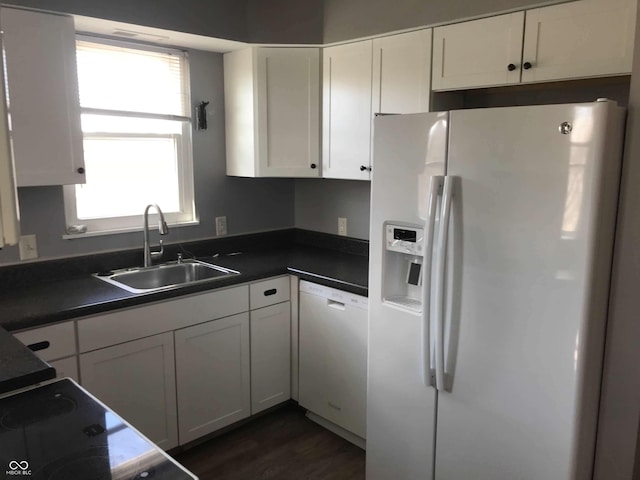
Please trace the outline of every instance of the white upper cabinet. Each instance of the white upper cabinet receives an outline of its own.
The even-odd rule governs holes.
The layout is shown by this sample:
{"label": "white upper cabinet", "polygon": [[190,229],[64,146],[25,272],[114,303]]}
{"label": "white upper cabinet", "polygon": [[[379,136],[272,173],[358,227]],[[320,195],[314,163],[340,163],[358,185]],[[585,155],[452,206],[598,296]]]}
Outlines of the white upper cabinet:
{"label": "white upper cabinet", "polygon": [[323,176],[329,178],[370,180],[370,173],[372,112],[371,111],[372,85],[372,40],[325,48],[323,54]]}
{"label": "white upper cabinet", "polygon": [[520,82],[522,40],[524,25],[524,11],[503,15],[440,27],[434,29],[433,68],[432,86],[434,90],[456,89],[504,84],[511,84]]}
{"label": "white upper cabinet", "polygon": [[635,30],[636,0],[583,0],[573,2],[434,28],[433,76],[432,83],[434,90],[448,90],[612,75],[629,74],[631,70]]}
{"label": "white upper cabinet", "polygon": [[320,56],[318,48],[251,48],[225,54],[224,63],[227,167],[227,175],[253,177],[320,177]]}
{"label": "white upper cabinet", "polygon": [[404,114],[429,112],[430,82],[431,45],[432,29],[427,29],[414,32],[378,38],[373,40],[373,88],[372,105],[373,113],[387,113]]}
{"label": "white upper cabinet", "polygon": [[[15,180],[13,160],[10,143],[6,101],[5,84],[4,65],[0,62],[0,248],[6,245],[15,245],[19,241],[20,227],[16,186]],[[0,38],[0,49],[2,46],[2,42]]]}
{"label": "white upper cabinet", "polygon": [[431,28],[419,31],[383,37],[372,40],[325,48],[323,54],[323,177],[334,178],[369,180],[372,168],[371,162],[373,117],[374,113],[412,113],[429,111],[430,76]]}
{"label": "white upper cabinet", "polygon": [[529,82],[631,73],[634,43],[636,11],[636,0],[584,0],[577,2],[557,5],[527,11],[524,42],[522,81]]}
{"label": "white upper cabinet", "polygon": [[76,184],[85,182],[82,132],[81,127],[75,47],[75,31],[72,17],[2,7],[1,22],[6,58],[6,67],[11,125],[11,136],[14,154],[17,186]]}

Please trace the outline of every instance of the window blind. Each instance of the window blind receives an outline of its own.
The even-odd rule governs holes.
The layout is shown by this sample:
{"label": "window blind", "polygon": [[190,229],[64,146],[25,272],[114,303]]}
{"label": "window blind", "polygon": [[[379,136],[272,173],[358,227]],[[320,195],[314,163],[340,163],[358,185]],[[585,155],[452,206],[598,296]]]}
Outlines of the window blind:
{"label": "window blind", "polygon": [[189,116],[190,108],[188,104],[188,83],[185,53],[177,51],[139,50],[116,45],[95,43],[89,41],[77,40],[77,57],[80,97],[80,104],[83,109],[95,109],[164,115]]}

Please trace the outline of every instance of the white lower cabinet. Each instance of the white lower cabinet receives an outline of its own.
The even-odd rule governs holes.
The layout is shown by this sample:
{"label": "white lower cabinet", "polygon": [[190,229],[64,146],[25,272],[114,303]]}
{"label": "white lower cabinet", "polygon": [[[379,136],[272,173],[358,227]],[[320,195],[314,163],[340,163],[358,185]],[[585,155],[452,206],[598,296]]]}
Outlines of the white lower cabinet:
{"label": "white lower cabinet", "polygon": [[285,401],[291,398],[291,306],[289,301],[250,311],[251,339],[251,413],[254,414]]}
{"label": "white lower cabinet", "polygon": [[173,332],[168,332],[105,348],[80,355],[80,367],[82,375],[82,385],[164,450],[178,446]]}
{"label": "white lower cabinet", "polygon": [[180,443],[184,444],[249,416],[251,403],[250,382],[250,358],[249,313],[243,313],[175,331],[176,370]]}
{"label": "white lower cabinet", "polygon": [[[112,312],[77,320],[82,384],[164,449],[185,444],[291,398],[291,314],[289,286],[289,276],[280,276],[245,285],[198,294]],[[22,341],[38,341],[55,337],[37,332]],[[70,372],[71,363],[59,367]]]}
{"label": "white lower cabinet", "polygon": [[15,333],[14,336],[35,353],[40,358],[48,362],[76,354],[76,339],[73,320],[37,328],[23,331]]}
{"label": "white lower cabinet", "polygon": [[300,284],[299,313],[299,403],[310,411],[348,431],[362,438],[366,438],[366,388],[367,366],[367,318],[368,306],[366,298],[301,280]]}
{"label": "white lower cabinet", "polygon": [[70,378],[79,383],[78,366],[78,360],[77,356],[73,356],[66,358],[48,362],[56,371],[56,378]]}
{"label": "white lower cabinet", "polygon": [[71,378],[77,382],[79,379],[75,329],[73,320],[23,331],[14,334],[14,336],[35,353],[41,359],[48,362],[56,371],[56,378]]}

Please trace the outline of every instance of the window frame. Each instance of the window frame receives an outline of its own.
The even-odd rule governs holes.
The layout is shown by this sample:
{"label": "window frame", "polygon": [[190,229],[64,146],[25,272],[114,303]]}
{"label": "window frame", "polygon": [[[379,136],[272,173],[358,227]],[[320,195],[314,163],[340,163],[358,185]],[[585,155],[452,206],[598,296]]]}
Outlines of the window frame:
{"label": "window frame", "polygon": [[[164,212],[165,219],[170,226],[199,225],[195,202],[192,138],[192,117],[169,114],[101,109],[80,106],[80,113],[83,114],[177,121],[181,123],[181,134],[161,133],[96,132],[83,133],[83,138],[108,138],[167,138],[174,137],[176,141],[178,181],[180,212]],[[76,185],[64,185],[63,191],[66,227],[65,239],[71,239],[143,230],[143,211],[138,215],[109,217],[90,219],[79,219],[77,214],[76,193]],[[182,91],[186,98],[185,110],[191,113],[191,103],[189,57],[187,51],[134,42],[84,35],[76,35],[76,40],[126,48],[179,55],[183,64]],[[154,213],[151,217],[155,219],[158,215]]]}

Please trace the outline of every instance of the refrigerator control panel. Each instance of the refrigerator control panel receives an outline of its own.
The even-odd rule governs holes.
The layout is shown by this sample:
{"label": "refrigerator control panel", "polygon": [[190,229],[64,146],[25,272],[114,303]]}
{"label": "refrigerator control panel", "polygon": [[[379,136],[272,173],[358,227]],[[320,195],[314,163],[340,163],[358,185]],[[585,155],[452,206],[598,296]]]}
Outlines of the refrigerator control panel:
{"label": "refrigerator control panel", "polygon": [[424,229],[390,224],[386,224],[386,249],[392,251],[419,256],[423,256],[423,251]]}

